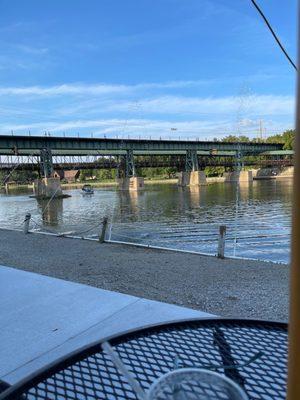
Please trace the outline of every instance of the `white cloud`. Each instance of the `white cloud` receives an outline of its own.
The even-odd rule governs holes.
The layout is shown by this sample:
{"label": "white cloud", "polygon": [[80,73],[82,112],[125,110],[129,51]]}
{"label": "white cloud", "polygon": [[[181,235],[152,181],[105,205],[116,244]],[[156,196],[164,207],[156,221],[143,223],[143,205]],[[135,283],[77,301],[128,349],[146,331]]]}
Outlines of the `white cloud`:
{"label": "white cloud", "polygon": [[[276,115],[280,114],[285,115],[294,115],[295,101],[293,96],[257,95],[255,96],[249,96],[241,107],[241,98],[236,96],[222,97],[208,97],[204,98],[171,96],[165,96],[147,99],[141,99],[138,103],[144,113],[159,114],[175,114],[179,115],[196,114],[201,115],[212,114],[216,115],[227,114],[231,114],[238,115],[238,113],[253,115]],[[112,102],[106,107],[105,111],[115,111],[130,112],[132,106],[132,102],[123,101],[119,102]]]}
{"label": "white cloud", "polygon": [[[192,138],[211,139],[214,137],[223,137],[229,134],[237,134],[237,128],[230,119],[220,119],[216,121],[206,120],[177,121],[167,120],[164,121],[152,119],[123,119],[114,118],[110,119],[72,120],[64,122],[57,122],[49,121],[34,123],[23,124],[5,125],[0,126],[0,133],[4,134],[12,130],[16,133],[26,133],[30,130],[31,134],[42,134],[46,131],[54,135],[66,133],[70,135],[79,132],[84,135],[89,135],[93,134],[102,137],[105,135],[115,137],[146,137],[171,137],[176,138],[181,137]],[[259,120],[244,120],[242,126],[240,133],[254,136],[258,134],[259,130]],[[272,120],[264,120],[264,127],[267,128],[269,133],[277,133],[293,126],[278,123],[274,124]]]}
{"label": "white cloud", "polygon": [[29,95],[36,96],[42,96],[46,97],[49,96],[70,95],[74,95],[81,94],[79,95],[92,94],[97,95],[109,93],[114,93],[121,92],[127,90],[127,87],[123,85],[109,85],[105,84],[89,85],[84,85],[78,84],[72,85],[65,84],[61,85],[46,87],[37,86],[21,87],[0,87],[0,96],[8,95],[13,96],[25,96]]}
{"label": "white cloud", "polygon": [[45,47],[37,47],[25,45],[19,44],[12,46],[13,47],[17,50],[19,50],[27,54],[36,55],[43,55],[47,53],[48,53],[49,49]]}
{"label": "white cloud", "polygon": [[85,95],[89,94],[94,96],[113,93],[121,93],[146,90],[149,89],[163,89],[184,88],[193,87],[201,85],[206,85],[213,82],[210,80],[190,80],[186,81],[181,81],[160,82],[144,83],[134,85],[110,84],[101,83],[97,84],[66,84],[51,86],[38,86],[16,87],[0,87],[0,96],[8,95],[13,96],[26,96],[28,95],[45,97],[52,96],[75,95]]}
{"label": "white cloud", "polygon": [[[196,97],[165,95],[147,98],[142,93],[147,89],[161,89],[184,88],[204,84],[204,81],[174,81],[176,82],[154,83],[149,83],[134,85],[119,85],[99,84],[95,85],[77,84],[66,84],[48,87],[35,86],[25,87],[4,87],[0,88],[0,97],[9,96],[24,97],[27,101],[29,96],[35,96],[48,98],[54,96],[74,96],[75,105],[67,102],[70,106],[70,111],[67,105],[65,111],[68,113],[73,111],[85,110],[89,113],[94,111],[101,112],[118,112],[135,113],[137,106],[143,113],[154,114],[176,114],[180,115],[195,114],[201,115],[210,114],[218,114],[233,113],[237,114],[239,109],[245,113],[261,115],[269,115],[280,114],[293,115],[295,106],[295,100],[293,96],[268,95],[254,95],[243,97],[236,96],[216,97]],[[129,95],[135,91],[141,91],[140,95],[136,94],[134,100],[122,100],[118,97],[112,98],[112,95],[126,94]],[[86,96],[83,101],[76,97],[88,95],[93,96],[87,101]],[[109,95],[108,99],[105,95]]]}
{"label": "white cloud", "polygon": [[199,131],[199,128],[204,129],[213,129],[217,126],[223,126],[227,121],[220,121],[217,123],[209,121],[185,121],[179,122],[148,119],[119,119],[111,119],[73,120],[65,122],[55,122],[51,121],[23,124],[14,124],[7,126],[2,125],[1,130],[6,129],[6,130],[10,129],[14,131],[25,131],[31,129],[37,131],[45,131],[60,132],[85,128],[103,128],[103,132],[112,132],[113,130],[124,131],[131,130],[135,132],[141,132],[145,130],[159,131],[162,130],[171,132],[171,128],[176,127],[177,131],[194,132]]}
{"label": "white cloud", "polygon": [[[264,120],[265,127],[272,131],[285,129],[293,127],[294,117],[295,100],[293,96],[267,95],[222,96],[218,97],[206,96],[188,96],[189,90],[184,92],[181,90],[208,84],[208,80],[191,81],[175,81],[151,83],[144,83],[133,85],[122,85],[101,83],[97,84],[87,84],[81,83],[50,86],[10,87],[0,87],[0,133],[4,134],[12,130],[19,133],[25,133],[29,130],[36,134],[48,131],[55,133],[69,132],[87,134],[91,133],[106,134],[124,134],[170,136],[172,127],[177,128],[176,135],[214,137],[218,137],[237,131],[237,127],[245,133],[258,131],[260,118]],[[201,90],[193,90],[194,94]]]}

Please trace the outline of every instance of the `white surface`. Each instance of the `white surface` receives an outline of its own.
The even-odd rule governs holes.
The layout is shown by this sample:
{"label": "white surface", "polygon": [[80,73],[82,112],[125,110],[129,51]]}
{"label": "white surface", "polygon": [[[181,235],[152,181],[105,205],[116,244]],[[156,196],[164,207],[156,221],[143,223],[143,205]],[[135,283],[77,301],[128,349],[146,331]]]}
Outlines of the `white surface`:
{"label": "white surface", "polygon": [[187,318],[201,318],[210,317],[210,314],[164,303],[148,300],[49,277],[2,266],[0,267],[0,378],[10,383],[14,383],[52,361],[86,344],[123,331],[151,324]]}

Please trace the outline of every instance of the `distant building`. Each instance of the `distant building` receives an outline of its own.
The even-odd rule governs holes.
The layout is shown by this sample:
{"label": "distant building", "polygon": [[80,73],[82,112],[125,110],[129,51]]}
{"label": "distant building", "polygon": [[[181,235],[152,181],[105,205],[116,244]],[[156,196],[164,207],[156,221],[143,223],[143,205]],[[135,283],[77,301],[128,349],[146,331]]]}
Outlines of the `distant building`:
{"label": "distant building", "polygon": [[65,170],[67,171],[60,170],[56,170],[58,171],[54,171],[54,177],[59,178],[62,180],[66,180],[69,183],[75,182],[79,179],[80,171],[81,170]]}
{"label": "distant building", "polygon": [[60,170],[56,171],[54,171],[53,176],[55,178],[64,179],[64,171]]}

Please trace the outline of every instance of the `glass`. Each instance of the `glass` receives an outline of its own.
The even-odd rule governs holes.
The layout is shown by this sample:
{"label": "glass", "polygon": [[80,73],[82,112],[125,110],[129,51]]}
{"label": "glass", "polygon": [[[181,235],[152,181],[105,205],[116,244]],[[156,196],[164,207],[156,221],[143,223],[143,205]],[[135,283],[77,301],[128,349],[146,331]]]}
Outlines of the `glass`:
{"label": "glass", "polygon": [[182,368],[170,372],[162,376],[152,384],[147,394],[146,400],[248,400],[248,398],[244,391],[234,382],[225,376],[212,371],[195,368]]}

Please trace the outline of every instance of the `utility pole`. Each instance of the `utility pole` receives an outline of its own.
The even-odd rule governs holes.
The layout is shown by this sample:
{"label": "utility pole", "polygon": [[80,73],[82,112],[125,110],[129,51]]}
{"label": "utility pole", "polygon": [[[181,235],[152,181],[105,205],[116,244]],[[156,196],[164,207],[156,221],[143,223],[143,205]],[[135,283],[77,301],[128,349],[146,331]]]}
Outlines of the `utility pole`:
{"label": "utility pole", "polygon": [[262,142],[263,136],[263,122],[261,119],[259,122],[259,127],[260,139]]}

